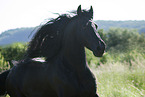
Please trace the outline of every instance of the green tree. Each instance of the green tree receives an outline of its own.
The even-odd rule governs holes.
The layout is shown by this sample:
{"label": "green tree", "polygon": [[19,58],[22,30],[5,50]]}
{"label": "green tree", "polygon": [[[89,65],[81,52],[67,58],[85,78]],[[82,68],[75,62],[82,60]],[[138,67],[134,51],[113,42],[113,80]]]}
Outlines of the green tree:
{"label": "green tree", "polygon": [[136,49],[141,46],[140,44],[144,45],[142,44],[145,43],[145,39],[136,31],[138,30],[133,29],[117,28],[113,28],[109,29],[109,30],[107,34],[107,39],[108,37],[107,44],[107,49],[110,50],[121,52],[126,52],[131,50]]}
{"label": "green tree", "polygon": [[3,56],[4,56],[5,60],[9,62],[12,68],[11,60],[21,60],[24,56],[27,46],[21,43],[15,43],[9,46],[7,46],[1,49],[3,50],[1,51]]}
{"label": "green tree", "polygon": [[0,52],[0,72],[4,70],[8,70],[10,67],[11,66],[7,64],[9,63],[5,61],[4,58]]}

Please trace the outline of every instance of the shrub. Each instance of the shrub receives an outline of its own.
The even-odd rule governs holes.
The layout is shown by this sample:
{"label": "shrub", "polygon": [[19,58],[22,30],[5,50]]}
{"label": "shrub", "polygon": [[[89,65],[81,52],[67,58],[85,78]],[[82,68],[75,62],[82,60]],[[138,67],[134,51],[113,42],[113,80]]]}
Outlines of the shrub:
{"label": "shrub", "polygon": [[6,70],[8,70],[10,67],[11,66],[7,64],[9,63],[5,61],[4,58],[0,52],[0,72]]}
{"label": "shrub", "polygon": [[23,58],[26,50],[27,46],[21,43],[15,43],[9,46],[5,46],[7,47],[2,48],[2,55],[4,56],[5,60],[9,61],[10,60],[19,60]]}
{"label": "shrub", "polygon": [[130,29],[116,28],[112,28],[110,29],[109,30],[107,36],[108,40],[107,41],[107,48],[108,50],[112,50],[114,52],[118,51],[119,52],[125,52],[138,48],[138,46],[141,46],[139,45],[145,42],[145,38],[144,40],[141,35],[137,32],[138,31],[134,29]]}

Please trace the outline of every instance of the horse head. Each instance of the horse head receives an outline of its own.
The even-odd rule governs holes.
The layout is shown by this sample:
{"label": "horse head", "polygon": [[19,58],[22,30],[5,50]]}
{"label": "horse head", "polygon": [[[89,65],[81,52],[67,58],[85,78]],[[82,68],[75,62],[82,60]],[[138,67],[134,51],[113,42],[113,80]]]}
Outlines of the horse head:
{"label": "horse head", "polygon": [[75,32],[77,32],[77,39],[79,40],[80,44],[81,44],[85,47],[86,47],[92,51],[93,51],[94,55],[98,57],[101,57],[103,54],[105,50],[105,44],[103,40],[101,38],[97,31],[97,26],[98,28],[97,24],[96,24],[92,21],[93,17],[93,10],[92,5],[90,9],[91,10],[85,11],[87,10],[82,10],[81,7],[81,5],[80,5],[77,10],[77,18],[76,29],[79,29]]}
{"label": "horse head", "polygon": [[48,60],[51,59],[59,53],[62,46],[62,37],[64,37],[64,35],[63,34],[71,29],[71,31],[76,32],[78,40],[80,41],[82,45],[88,48],[93,52],[95,56],[100,57],[103,55],[105,48],[105,44],[97,32],[97,25],[92,21],[93,17],[93,10],[92,5],[90,9],[91,10],[86,11],[81,9],[81,5],[80,5],[77,10],[77,15],[73,17],[71,17],[68,15],[62,15],[57,18],[52,20],[48,22],[39,29],[36,33],[29,45],[27,52],[27,56],[31,58],[40,57],[46,57]]}

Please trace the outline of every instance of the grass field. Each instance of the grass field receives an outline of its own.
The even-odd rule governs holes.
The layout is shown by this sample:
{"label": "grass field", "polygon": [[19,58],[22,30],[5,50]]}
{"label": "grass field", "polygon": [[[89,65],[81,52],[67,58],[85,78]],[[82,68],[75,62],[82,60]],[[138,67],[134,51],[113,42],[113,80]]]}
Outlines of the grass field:
{"label": "grass field", "polygon": [[130,64],[126,62],[122,63],[118,62],[114,63],[108,63],[100,65],[98,68],[94,68],[92,69],[97,79],[98,91],[97,91],[100,96],[101,97],[145,97],[145,60],[136,59],[136,61],[132,61],[132,66],[130,66]]}

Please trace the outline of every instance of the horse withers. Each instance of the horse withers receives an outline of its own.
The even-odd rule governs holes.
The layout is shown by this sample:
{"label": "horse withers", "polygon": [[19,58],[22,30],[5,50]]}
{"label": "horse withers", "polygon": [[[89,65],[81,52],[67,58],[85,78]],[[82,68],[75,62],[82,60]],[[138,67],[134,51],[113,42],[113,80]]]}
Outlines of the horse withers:
{"label": "horse withers", "polygon": [[[67,15],[60,16],[51,23],[49,23],[44,26],[42,26],[43,30],[40,28],[38,32],[36,34],[36,36],[39,35],[39,37],[34,36],[34,40],[28,49],[31,49],[31,45],[33,49],[27,51],[31,51],[34,53],[28,52],[28,57],[35,54],[35,58],[37,56],[35,53],[39,52],[38,55],[44,54],[46,58],[46,62],[42,62],[35,60],[31,60],[33,59],[23,61],[18,64],[11,69],[7,77],[6,84],[7,93],[12,97],[99,97],[96,93],[96,81],[94,76],[86,63],[85,47],[86,47],[92,51],[96,57],[101,57],[103,54],[105,50],[105,44],[103,40],[102,40],[97,32],[97,25],[92,21],[93,17],[93,10],[92,5],[90,9],[91,10],[85,11],[87,10],[81,10],[81,6],[79,6],[77,10],[77,15],[71,17]],[[53,37],[50,35],[46,35],[50,32],[48,31],[43,29],[48,27],[52,27],[50,28],[59,27],[54,29]],[[65,18],[65,23],[61,23],[65,25],[60,25],[56,26],[55,23],[58,24],[64,19],[61,18]],[[56,51],[48,47],[49,43],[53,45],[51,46],[53,47],[57,47]],[[41,32],[46,36],[42,37],[40,36],[42,36],[40,32]],[[51,43],[49,41],[53,42],[54,39],[55,43],[55,44]],[[51,51],[51,56],[49,56],[48,50],[50,53]],[[58,43],[60,44],[55,46],[53,46]],[[47,52],[48,56],[44,53]],[[37,43],[34,43],[36,39]],[[44,31],[46,32],[44,33],[42,32]],[[34,45],[37,44],[36,46]],[[42,46],[43,48],[40,47]]]}

